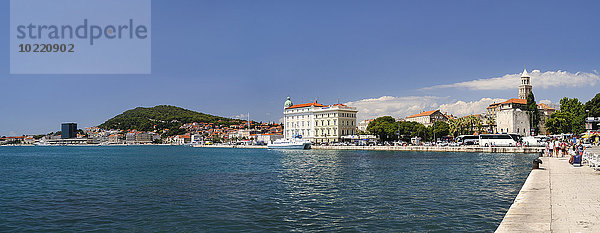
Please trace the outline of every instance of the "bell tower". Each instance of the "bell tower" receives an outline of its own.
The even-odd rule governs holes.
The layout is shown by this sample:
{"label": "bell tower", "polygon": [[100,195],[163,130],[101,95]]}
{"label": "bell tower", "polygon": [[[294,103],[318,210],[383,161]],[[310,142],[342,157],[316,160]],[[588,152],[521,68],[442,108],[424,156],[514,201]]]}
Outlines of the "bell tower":
{"label": "bell tower", "polygon": [[532,91],[532,87],[530,81],[530,77],[527,72],[525,68],[521,76],[521,82],[519,86],[519,91],[518,98],[521,99],[527,99],[527,97]]}

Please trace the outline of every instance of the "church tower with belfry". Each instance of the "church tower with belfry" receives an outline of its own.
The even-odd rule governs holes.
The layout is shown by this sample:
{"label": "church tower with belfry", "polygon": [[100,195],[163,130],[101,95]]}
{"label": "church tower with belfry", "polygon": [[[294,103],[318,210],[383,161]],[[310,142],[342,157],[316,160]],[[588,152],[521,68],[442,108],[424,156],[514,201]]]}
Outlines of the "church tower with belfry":
{"label": "church tower with belfry", "polygon": [[532,91],[532,87],[530,81],[530,77],[527,72],[525,68],[521,76],[521,82],[519,86],[519,91],[518,98],[521,99],[527,99],[527,97]]}

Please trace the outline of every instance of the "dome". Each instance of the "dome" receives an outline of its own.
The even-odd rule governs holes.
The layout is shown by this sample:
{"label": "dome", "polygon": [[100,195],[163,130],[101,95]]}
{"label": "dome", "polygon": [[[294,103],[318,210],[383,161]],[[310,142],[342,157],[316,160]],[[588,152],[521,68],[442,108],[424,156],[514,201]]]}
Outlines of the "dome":
{"label": "dome", "polygon": [[290,97],[288,95],[287,99],[284,104],[284,108],[287,108],[292,106],[293,104]]}

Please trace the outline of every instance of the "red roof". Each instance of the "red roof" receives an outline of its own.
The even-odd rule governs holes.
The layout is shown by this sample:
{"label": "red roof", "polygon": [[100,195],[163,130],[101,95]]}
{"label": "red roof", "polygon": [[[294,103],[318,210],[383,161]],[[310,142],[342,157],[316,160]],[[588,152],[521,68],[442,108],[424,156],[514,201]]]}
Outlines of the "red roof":
{"label": "red roof", "polygon": [[509,103],[513,104],[513,103],[526,105],[527,104],[527,100],[525,99],[521,99],[513,98],[508,100],[507,100],[503,102],[490,104],[487,108],[488,109],[495,108],[499,106],[500,105],[505,104],[509,104]]}
{"label": "red roof", "polygon": [[488,109],[493,108],[494,108],[500,105],[502,103],[495,103],[491,104],[487,107]]}
{"label": "red roof", "polygon": [[428,116],[431,115],[436,112],[439,112],[439,110],[431,110],[433,111],[428,111],[413,115],[406,117],[407,118],[412,118],[424,116]]}
{"label": "red roof", "polygon": [[506,101],[501,103],[502,104],[515,103],[519,104],[523,104],[523,105],[527,104],[527,100],[525,99],[519,99],[513,98],[511,99],[510,99]]}
{"label": "red roof", "polygon": [[310,103],[309,103],[293,105],[285,109],[287,109],[300,108],[313,106],[316,107],[325,107],[324,105],[320,104],[315,101],[316,102]]}
{"label": "red roof", "polygon": [[545,104],[541,103],[539,105],[538,103],[538,108],[544,109],[547,110],[555,110],[555,109]]}

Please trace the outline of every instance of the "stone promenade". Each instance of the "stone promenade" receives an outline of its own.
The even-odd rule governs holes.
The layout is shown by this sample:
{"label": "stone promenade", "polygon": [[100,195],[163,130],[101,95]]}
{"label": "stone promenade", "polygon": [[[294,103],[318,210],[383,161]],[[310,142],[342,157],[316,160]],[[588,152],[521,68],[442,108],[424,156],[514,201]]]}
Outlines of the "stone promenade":
{"label": "stone promenade", "polygon": [[[543,158],[542,169],[532,171],[518,195],[498,228],[495,232],[600,232],[600,172],[586,166],[580,167],[574,167],[569,164],[567,158]],[[595,153],[600,153],[599,148],[594,148]]]}

